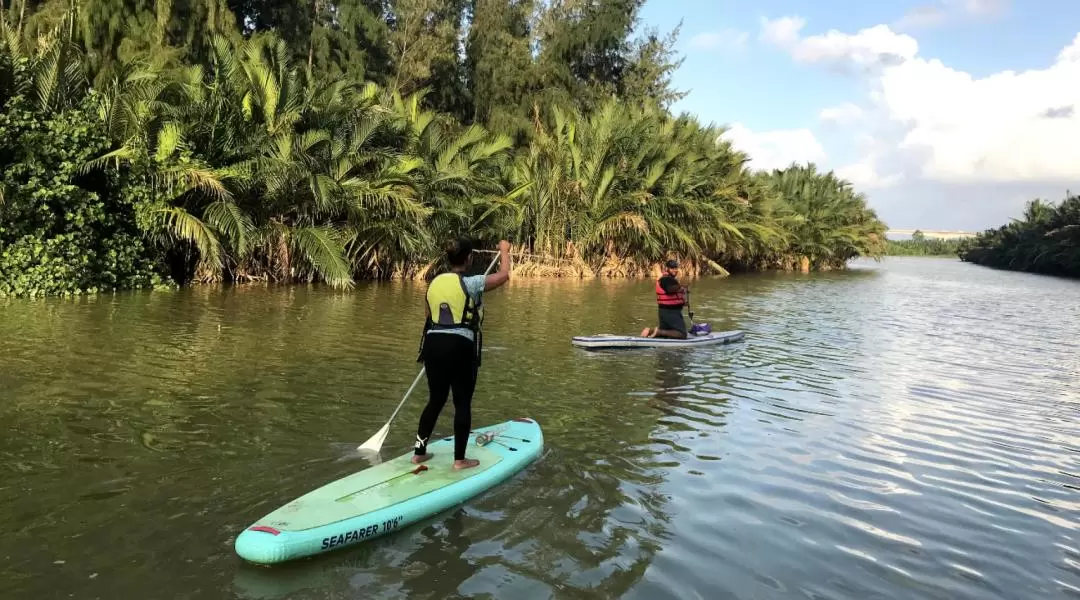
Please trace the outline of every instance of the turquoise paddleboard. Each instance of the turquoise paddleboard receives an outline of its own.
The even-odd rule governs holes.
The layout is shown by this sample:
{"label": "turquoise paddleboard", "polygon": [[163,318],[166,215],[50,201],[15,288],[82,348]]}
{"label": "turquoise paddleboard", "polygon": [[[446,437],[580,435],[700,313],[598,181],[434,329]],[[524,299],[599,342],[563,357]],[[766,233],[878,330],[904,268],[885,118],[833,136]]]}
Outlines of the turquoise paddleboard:
{"label": "turquoise paddleboard", "polygon": [[[481,461],[477,468],[453,470],[453,438],[445,438],[428,445],[429,451],[434,457],[422,464],[428,469],[419,469],[411,461],[411,452],[329,483],[294,500],[263,517],[242,532],[235,541],[235,550],[243,559],[260,564],[272,564],[343,548],[373,539],[453,507],[504,481],[535,460],[543,449],[543,436],[539,425],[531,419],[521,418],[477,430],[471,435],[467,456]],[[481,447],[475,443],[476,435],[495,432],[494,440]]]}

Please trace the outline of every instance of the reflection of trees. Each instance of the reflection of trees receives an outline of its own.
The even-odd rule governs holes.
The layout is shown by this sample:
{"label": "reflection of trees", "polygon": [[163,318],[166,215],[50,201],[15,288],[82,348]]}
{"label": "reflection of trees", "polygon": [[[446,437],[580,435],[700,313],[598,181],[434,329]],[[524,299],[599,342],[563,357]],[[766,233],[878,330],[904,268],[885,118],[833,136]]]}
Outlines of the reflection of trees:
{"label": "reflection of trees", "polygon": [[378,596],[392,589],[412,599],[463,598],[490,591],[500,597],[527,597],[541,589],[566,598],[619,597],[639,582],[665,539],[669,518],[664,509],[668,498],[658,489],[663,480],[657,469],[649,464],[655,454],[644,445],[617,442],[610,452],[623,455],[619,460],[582,461],[576,464],[557,460],[562,452],[547,450],[547,456],[516,478],[468,502],[467,508],[448,513],[365,546],[333,553],[310,560],[268,569],[246,565],[237,573],[234,584],[241,598],[321,598],[363,592],[365,597]]}
{"label": "reflection of trees", "polygon": [[444,516],[433,523],[424,527],[418,534],[424,541],[406,560],[416,568],[403,570],[401,583],[409,598],[446,598],[450,590],[456,590],[482,568],[469,554],[474,540],[485,539],[482,532],[468,528],[469,535],[465,535],[467,518],[461,508]]}
{"label": "reflection of trees", "polygon": [[[341,393],[359,382],[399,394],[396,383],[415,374],[414,364],[400,357],[416,350],[378,322],[372,323],[372,315],[386,312],[400,293],[378,293],[373,285],[347,295],[295,287],[266,289],[246,286],[223,289],[204,287],[169,293],[96,296],[78,300],[29,303],[14,308],[28,313],[19,324],[19,336],[30,347],[12,348],[0,377],[31,436],[38,429],[55,439],[55,425],[49,418],[74,412],[87,413],[69,424],[74,443],[90,443],[92,435],[109,441],[134,442],[152,451],[169,451],[202,443],[216,444],[233,440],[245,444],[264,445],[266,428],[277,426],[298,430],[313,403],[345,414],[368,405],[372,414],[383,408],[381,395]],[[235,429],[228,440],[211,433],[224,420],[231,420]],[[7,442],[29,441],[26,436],[4,437]]]}
{"label": "reflection of trees", "polygon": [[[657,391],[650,404],[664,415],[657,424],[664,430],[676,432],[689,431],[710,431],[724,427],[729,410],[727,394],[718,394],[717,390],[724,389],[731,369],[729,362],[732,358],[731,354],[739,350],[737,346],[719,346],[691,349],[658,349],[655,355]],[[677,445],[675,449],[686,450]]]}
{"label": "reflection of trees", "polygon": [[403,534],[399,531],[393,537],[303,561],[296,561],[268,568],[243,564],[234,577],[234,587],[239,598],[266,600],[274,598],[315,598],[340,597],[363,597],[378,596],[388,590],[394,590],[410,598],[448,598],[450,590],[456,590],[483,566],[468,555],[476,538],[465,534],[467,517],[463,509],[458,508],[410,528]]}
{"label": "reflection of trees", "polygon": [[672,349],[656,349],[655,354],[657,387],[654,406],[665,413],[665,406],[675,406],[679,404],[680,392],[686,385],[687,378],[684,372],[688,363],[687,357],[690,352],[686,349],[670,348]]}
{"label": "reflection of trees", "polygon": [[663,490],[667,449],[652,439],[657,413],[639,393],[658,389],[649,353],[584,353],[568,345],[570,334],[594,328],[604,330],[640,311],[652,319],[651,297],[634,297],[632,285],[601,282],[515,282],[511,294],[492,294],[488,299],[488,348],[474,410],[476,423],[488,423],[521,415],[534,416],[545,430],[545,456],[514,478],[469,501],[463,510],[444,514],[358,550],[346,550],[307,561],[302,570],[284,570],[277,588],[285,590],[305,577],[322,590],[303,597],[337,597],[329,589],[375,596],[393,591],[412,598],[469,597],[486,592],[509,598],[555,595],[560,598],[618,597],[636,586],[663,545],[670,525],[667,490]]}
{"label": "reflection of trees", "polygon": [[[0,492],[0,503],[13,509],[0,517],[13,533],[4,543],[21,549],[16,569],[40,575],[57,558],[49,540],[66,527],[57,517],[78,510],[81,527],[118,539],[138,529],[139,541],[106,554],[89,552],[77,542],[79,573],[101,572],[95,583],[127,597],[132,590],[153,590],[165,575],[216,598],[223,587],[249,588],[242,582],[261,578],[263,593],[297,589],[302,597],[385,596],[402,589],[414,597],[468,596],[499,588],[499,597],[526,597],[539,589],[563,597],[617,597],[640,581],[671,527],[665,481],[672,457],[655,420],[688,400],[675,393],[664,403],[635,394],[676,389],[686,380],[658,381],[655,360],[698,360],[699,352],[586,353],[569,345],[571,334],[641,329],[633,320],[656,318],[650,281],[519,281],[488,298],[488,346],[473,416],[479,425],[528,414],[543,424],[547,455],[522,474],[468,502],[466,508],[360,547],[269,569],[240,564],[231,549],[232,536],[251,521],[292,498],[367,464],[360,460],[345,466],[328,456],[327,442],[359,441],[379,427],[416,372],[415,353],[423,287],[412,283],[371,284],[341,295],[312,288],[194,288],[177,293],[101,296],[83,300],[5,305],[0,341],[25,340],[5,357],[0,382],[17,391],[4,409],[21,435],[0,436],[0,449],[9,459],[0,470],[15,471],[15,484]],[[416,395],[395,422],[386,454],[404,452],[423,401]],[[119,574],[117,564],[144,564]],[[677,365],[663,370],[670,375],[688,370]],[[176,562],[174,556],[208,558]],[[439,434],[450,431],[446,414]]]}

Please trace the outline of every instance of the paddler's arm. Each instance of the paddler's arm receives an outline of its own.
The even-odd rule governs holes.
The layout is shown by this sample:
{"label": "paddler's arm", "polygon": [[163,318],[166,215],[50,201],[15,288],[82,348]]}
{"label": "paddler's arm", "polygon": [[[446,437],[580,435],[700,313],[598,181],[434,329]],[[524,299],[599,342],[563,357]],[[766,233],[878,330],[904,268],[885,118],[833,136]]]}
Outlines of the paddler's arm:
{"label": "paddler's arm", "polygon": [[500,267],[498,272],[486,276],[484,290],[489,291],[497,288],[507,283],[510,277],[510,270],[511,266],[510,259],[510,252],[511,246],[508,241],[503,240],[499,242],[498,248],[500,255]]}

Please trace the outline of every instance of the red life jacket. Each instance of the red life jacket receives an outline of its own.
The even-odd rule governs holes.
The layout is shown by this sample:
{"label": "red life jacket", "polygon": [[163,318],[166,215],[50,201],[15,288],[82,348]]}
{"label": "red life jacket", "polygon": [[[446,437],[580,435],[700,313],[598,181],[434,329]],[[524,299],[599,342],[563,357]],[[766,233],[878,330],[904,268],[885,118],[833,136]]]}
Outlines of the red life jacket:
{"label": "red life jacket", "polygon": [[674,294],[669,294],[661,287],[659,278],[655,284],[655,290],[657,298],[657,302],[660,307],[681,308],[685,305],[684,296],[681,292]]}

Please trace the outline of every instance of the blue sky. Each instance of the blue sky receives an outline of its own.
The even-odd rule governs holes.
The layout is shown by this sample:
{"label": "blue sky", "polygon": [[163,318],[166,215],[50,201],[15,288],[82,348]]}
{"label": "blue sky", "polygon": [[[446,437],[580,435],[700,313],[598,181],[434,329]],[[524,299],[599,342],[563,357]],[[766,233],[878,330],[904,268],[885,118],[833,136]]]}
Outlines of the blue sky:
{"label": "blue sky", "polygon": [[[1066,135],[1075,141],[1080,125],[1080,0],[913,0],[760,0],[752,4],[722,0],[648,0],[641,13],[643,23],[667,32],[682,22],[679,49],[686,59],[674,78],[675,86],[691,93],[673,109],[694,113],[703,121],[740,127],[731,139],[744,150],[768,139],[772,150],[758,153],[765,169],[778,160],[808,158],[851,179],[888,223],[897,228],[980,229],[998,225],[1021,211],[1025,200],[1038,196],[1059,200],[1067,187],[1080,190],[1080,151],[1064,149]],[[846,105],[851,119],[824,122],[822,110]],[[1052,109],[1064,117],[1049,123],[1038,115]],[[796,18],[802,27],[784,29],[779,18]],[[1077,45],[1069,60],[1059,57],[1076,39]],[[1018,72],[1013,77],[995,75],[1008,69]]]}

